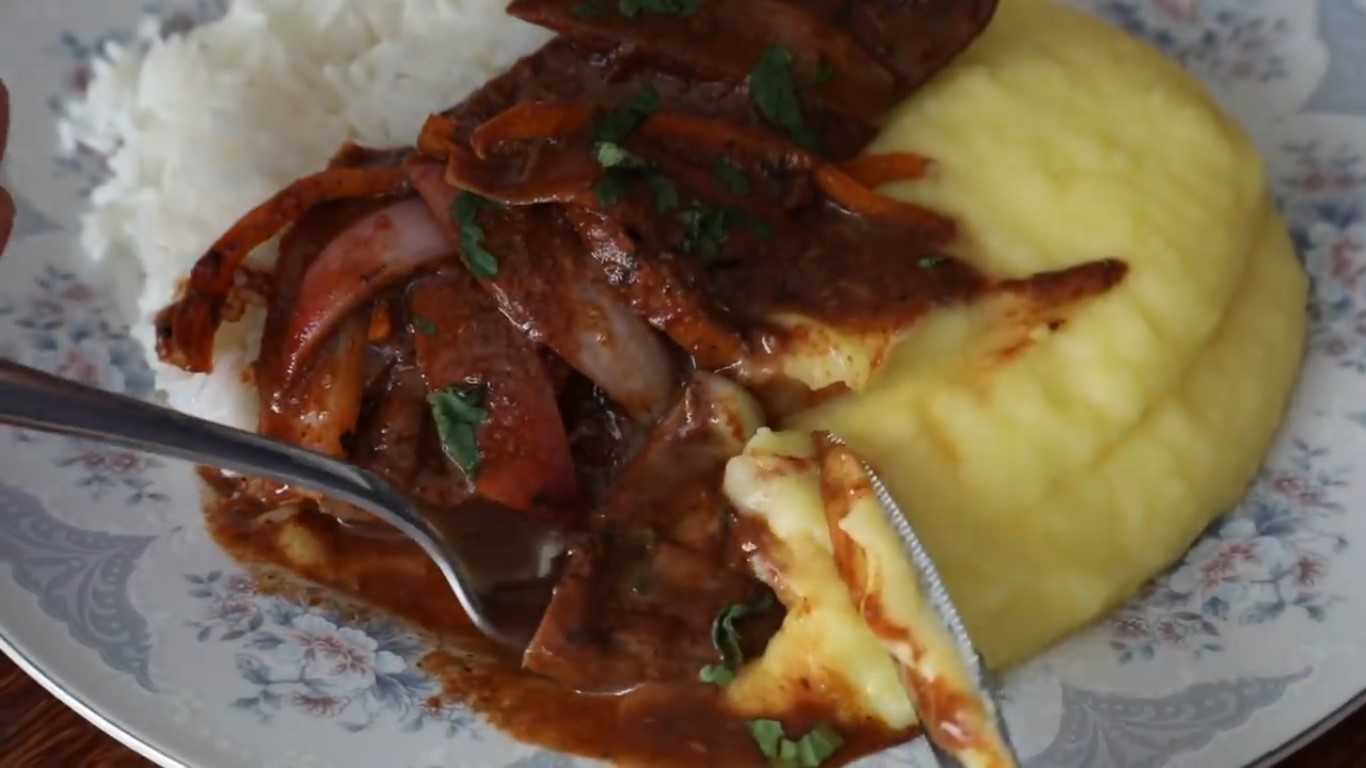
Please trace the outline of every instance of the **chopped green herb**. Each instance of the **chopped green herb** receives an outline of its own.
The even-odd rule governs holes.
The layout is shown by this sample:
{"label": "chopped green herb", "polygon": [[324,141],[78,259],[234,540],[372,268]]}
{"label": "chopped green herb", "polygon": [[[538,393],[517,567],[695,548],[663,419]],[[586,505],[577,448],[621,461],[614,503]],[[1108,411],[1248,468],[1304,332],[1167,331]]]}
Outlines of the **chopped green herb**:
{"label": "chopped green herb", "polygon": [[477,476],[482,460],[482,456],[477,437],[477,428],[488,420],[488,413],[483,406],[485,391],[482,385],[456,385],[432,392],[428,397],[428,402],[433,414],[441,442],[448,457],[455,464],[471,479]]}
{"label": "chopped green herb", "polygon": [[605,169],[618,168],[637,169],[648,168],[651,164],[643,158],[618,144],[610,142],[599,142],[595,144],[597,162]]}
{"label": "chopped green herb", "polygon": [[636,92],[627,108],[643,118],[647,118],[659,109],[662,104],[662,98],[652,83],[646,83]]}
{"label": "chopped green herb", "polygon": [[570,12],[577,16],[583,18],[595,18],[605,16],[610,10],[606,0],[587,0],[572,7]]}
{"label": "chopped green herb", "polygon": [[618,7],[619,13],[626,18],[635,18],[641,14],[654,15],[674,15],[689,16],[694,14],[701,8],[702,0],[619,0]]}
{"label": "chopped green herb", "polygon": [[768,240],[772,238],[773,234],[773,229],[767,222],[749,215],[741,211],[732,211],[732,214],[738,222],[750,230],[755,237],[760,240]]}
{"label": "chopped green herb", "polygon": [[[652,164],[628,151],[622,150],[611,144],[599,144],[599,161],[607,171],[594,188],[600,204],[609,207],[624,198],[631,190],[632,185],[643,179],[653,197],[656,210],[664,215],[678,208],[680,204],[679,190],[672,180],[655,171]],[[641,171],[641,174],[634,174],[630,171]]]}
{"label": "chopped green herb", "polygon": [[420,333],[426,336],[435,336],[438,331],[437,327],[429,320],[424,317],[418,316],[412,317],[412,323],[415,329]]}
{"label": "chopped green herb", "polygon": [[700,670],[698,678],[701,682],[718,686],[723,687],[730,684],[735,678],[735,673],[730,669],[723,665],[718,664],[706,665]]}
{"label": "chopped green herb", "polygon": [[779,753],[780,743],[786,738],[781,722],[773,719],[755,719],[748,722],[748,729],[764,757],[771,761],[777,760]]}
{"label": "chopped green herb", "polygon": [[661,174],[656,173],[650,175],[647,180],[653,196],[656,210],[661,214],[666,214],[678,208],[681,204],[679,190],[672,180]]}
{"label": "chopped green herb", "polygon": [[[699,680],[723,687],[733,680],[735,671],[744,663],[743,651],[740,646],[739,634],[734,625],[735,621],[746,616],[763,612],[772,607],[773,602],[771,593],[766,592],[760,596],[748,602],[731,604],[722,609],[714,620],[711,631],[713,644],[721,653],[723,661],[720,665],[708,665],[699,671]],[[723,526],[729,524],[725,510],[721,510]]]}
{"label": "chopped green herb", "polygon": [[623,145],[628,137],[661,106],[662,100],[656,89],[651,84],[645,84],[635,95],[630,103],[622,107],[600,111],[596,117],[592,137],[595,142]]}
{"label": "chopped green herb", "polygon": [[712,625],[712,638],[714,646],[720,651],[726,666],[737,670],[744,660],[738,632],[734,625],[735,620],[751,615],[761,613],[771,608],[773,604],[771,593],[766,592],[753,600],[743,603],[734,603],[725,607],[717,616]]}
{"label": "chopped green herb", "polygon": [[796,59],[791,49],[780,45],[773,45],[766,48],[759,61],[751,71],[748,80],[751,97],[760,114],[771,124],[787,132],[799,145],[814,151],[818,143],[815,135],[806,125],[799,97],[799,92],[793,69]]}
{"label": "chopped green herb", "polygon": [[798,765],[804,768],[816,768],[832,756],[844,744],[844,739],[829,724],[823,723],[814,728],[800,739],[797,743],[798,751]]}
{"label": "chopped green herb", "polygon": [[694,203],[692,207],[684,211],[681,216],[684,229],[679,247],[685,253],[698,256],[704,264],[710,266],[720,261],[724,247],[729,238],[729,231],[732,217],[726,209],[708,206],[701,203]]}
{"label": "chopped green herb", "polygon": [[772,719],[755,719],[747,724],[750,733],[761,753],[771,766],[782,768],[817,768],[832,756],[844,743],[843,739],[829,724],[820,724],[796,741],[787,737],[780,721]]}
{"label": "chopped green herb", "polygon": [[948,261],[948,257],[943,255],[935,254],[922,257],[918,260],[919,268],[928,270],[936,267]]}
{"label": "chopped green herb", "polygon": [[739,196],[749,195],[753,189],[747,176],[726,157],[719,157],[713,169],[715,174],[722,184],[732,193]]}
{"label": "chopped green herb", "polygon": [[[622,171],[634,170],[646,172],[645,179],[654,197],[657,210],[665,214],[679,206],[679,192],[672,181],[655,172],[653,163],[624,147],[625,143],[631,134],[661,106],[661,97],[652,85],[646,84],[635,95],[630,103],[623,107],[601,111],[597,114],[592,134],[596,156],[600,166],[609,172],[595,185],[595,192],[600,204],[607,208],[614,205],[628,194],[631,180],[623,176]],[[641,0],[640,7],[647,9],[651,7],[648,0]]]}
{"label": "chopped green herb", "polygon": [[805,83],[805,87],[815,87],[826,84],[832,80],[836,73],[835,69],[828,63],[820,66]]}
{"label": "chopped green herb", "polygon": [[451,206],[450,215],[458,226],[460,250],[465,264],[477,278],[487,280],[495,278],[499,270],[498,259],[483,246],[485,233],[477,218],[477,214],[483,210],[499,210],[502,206],[496,202],[469,191],[461,191],[456,197]]}
{"label": "chopped green herb", "polygon": [[770,225],[737,209],[708,206],[700,202],[695,202],[679,216],[684,228],[677,247],[685,253],[699,257],[705,266],[713,266],[723,261],[724,249],[729,240],[732,227],[737,224],[749,229],[754,236],[761,240],[771,239],[773,231]]}
{"label": "chopped green herb", "polygon": [[600,205],[607,207],[615,206],[628,192],[626,181],[618,174],[609,173],[601,178],[594,186],[594,191]]}

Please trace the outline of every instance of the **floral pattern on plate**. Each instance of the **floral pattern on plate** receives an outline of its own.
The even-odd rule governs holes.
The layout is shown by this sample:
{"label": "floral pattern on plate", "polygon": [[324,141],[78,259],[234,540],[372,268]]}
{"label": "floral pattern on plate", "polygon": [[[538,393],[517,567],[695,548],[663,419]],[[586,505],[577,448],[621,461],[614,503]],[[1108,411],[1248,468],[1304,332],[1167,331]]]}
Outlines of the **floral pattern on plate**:
{"label": "floral pattern on plate", "polygon": [[236,669],[255,692],[232,700],[232,707],[250,712],[267,724],[282,707],[292,707],[311,716],[336,720],[348,732],[366,731],[382,716],[397,720],[407,732],[441,724],[452,738],[473,721],[468,709],[443,701],[439,682],[417,666],[431,648],[427,643],[392,621],[369,615],[363,623],[349,622],[337,611],[308,607],[284,597],[257,593],[252,581],[244,575],[213,572],[186,575],[190,595],[204,601],[203,616],[189,623],[199,641],[229,643],[235,648]]}
{"label": "floral pattern on plate", "polygon": [[[142,349],[114,318],[107,299],[71,271],[47,264],[33,280],[29,291],[22,294],[0,293],[0,323],[9,323],[18,333],[10,339],[0,339],[0,354],[77,381],[143,397],[151,395],[154,381]],[[52,463],[72,478],[73,486],[88,490],[92,500],[99,501],[112,493],[130,504],[167,502],[168,496],[155,487],[155,471],[165,466],[161,460],[131,451],[76,439],[55,438],[35,432],[14,431],[11,438],[20,445],[54,441],[61,445]]]}
{"label": "floral pattern on plate", "polygon": [[1215,84],[1262,83],[1287,78],[1287,63],[1282,53],[1291,22],[1271,5],[1248,2],[1232,3],[1203,0],[1109,0],[1095,5],[1101,12],[1134,35],[1148,40],[1207,81]]}
{"label": "floral pattern on plate", "polygon": [[1310,345],[1337,365],[1358,374],[1366,374],[1366,168],[1359,150],[1343,146],[1329,149],[1317,143],[1287,145],[1284,149],[1293,170],[1279,181],[1281,204],[1288,214],[1292,235],[1311,277],[1313,289]]}
{"label": "floral pattern on plate", "polygon": [[1333,557],[1347,549],[1349,541],[1334,528],[1345,509],[1341,500],[1350,467],[1331,464],[1328,450],[1295,440],[1285,465],[1263,471],[1237,514],[1215,524],[1173,571],[1152,582],[1138,599],[1107,621],[1121,664],[1137,659],[1151,661],[1162,648],[1180,649],[1196,655],[1224,651],[1229,626],[1263,624],[1294,612],[1320,623],[1342,596],[1321,589]]}
{"label": "floral pattern on plate", "polygon": [[[1117,617],[1014,675],[1009,710],[1036,768],[1219,766],[1251,763],[1366,688],[1366,665],[1352,652],[1366,621],[1358,585],[1366,582],[1366,568],[1348,555],[1366,528],[1351,512],[1364,501],[1350,471],[1366,421],[1366,179],[1366,84],[1366,4],[1361,0],[1076,0],[1163,49],[1207,82],[1254,132],[1269,158],[1278,199],[1314,283],[1309,394],[1274,461],[1236,514],[1213,526],[1178,566]],[[437,705],[437,683],[417,664],[428,646],[396,625],[256,592],[240,569],[215,570],[221,558],[206,537],[169,547],[166,537],[106,533],[109,516],[179,509],[191,521],[197,500],[165,486],[167,468],[154,461],[81,443],[12,432],[0,437],[0,584],[0,647],[32,660],[54,686],[121,722],[142,709],[158,717],[121,726],[169,764],[333,766],[379,754],[403,754],[402,765],[566,766],[579,761],[513,745],[462,708]],[[104,172],[103,158],[88,152],[52,164],[50,178],[32,170],[52,142],[50,122],[19,122],[6,184],[17,191],[21,212],[14,253],[0,267],[0,353],[106,387],[147,397],[153,385],[141,351],[116,322],[106,292],[50,247],[81,202],[75,196],[56,208],[57,189],[80,195]],[[0,63],[26,74],[15,114],[58,109],[63,95],[84,85],[95,50],[112,40],[135,44],[137,15],[154,11],[164,28],[179,29],[222,12],[223,0],[112,0],[95,6],[53,2],[51,12],[0,24]],[[904,765],[909,748],[870,760],[869,766]]]}

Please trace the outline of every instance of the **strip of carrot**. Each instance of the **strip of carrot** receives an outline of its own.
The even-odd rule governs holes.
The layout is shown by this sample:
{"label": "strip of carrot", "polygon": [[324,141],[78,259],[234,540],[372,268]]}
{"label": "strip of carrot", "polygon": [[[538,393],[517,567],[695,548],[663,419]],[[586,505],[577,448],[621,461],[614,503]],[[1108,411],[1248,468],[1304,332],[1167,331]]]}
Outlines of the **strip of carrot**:
{"label": "strip of carrot", "polygon": [[416,146],[420,154],[446,159],[457,146],[455,139],[458,124],[451,118],[442,114],[432,114],[426,120],[418,138]]}
{"label": "strip of carrot", "polygon": [[928,158],[911,153],[899,152],[862,155],[840,164],[840,169],[862,185],[873,189],[892,182],[918,179],[924,177],[935,163]]}
{"label": "strip of carrot", "polygon": [[164,309],[157,317],[158,354],[166,362],[191,372],[208,372],[212,370],[212,350],[214,337],[223,318],[224,307],[232,291],[238,269],[250,253],[312,207],[325,202],[349,198],[398,195],[409,191],[407,176],[398,168],[371,168],[367,169],[330,169],[298,180],[243,216],[197,261],[176,302]]}
{"label": "strip of carrot", "polygon": [[819,186],[832,201],[854,214],[902,221],[918,229],[932,242],[943,243],[953,238],[957,227],[951,219],[917,205],[903,202],[881,195],[865,186],[836,166],[824,165],[816,170],[816,179]]}
{"label": "strip of carrot", "polygon": [[[639,132],[643,136],[684,146],[695,152],[717,154],[740,153],[757,156],[772,164],[800,170],[812,167],[818,160],[786,139],[770,131],[738,126],[726,121],[669,110],[654,113],[640,125]],[[536,102],[516,105],[485,122],[472,135],[471,144],[478,158],[486,159],[508,149],[510,145],[541,139],[565,140],[582,136],[591,128],[596,105],[588,102]]]}
{"label": "strip of carrot", "polygon": [[505,145],[525,142],[537,139],[568,139],[585,134],[592,126],[594,106],[584,102],[529,102],[513,106],[479,126],[471,136],[471,144],[477,156],[484,160],[495,154]]}
{"label": "strip of carrot", "polygon": [[548,146],[533,156],[522,157],[508,156],[481,160],[467,149],[456,150],[449,156],[444,181],[454,187],[472,192],[503,204],[516,206],[571,201],[592,188],[600,175],[600,169],[588,145]]}

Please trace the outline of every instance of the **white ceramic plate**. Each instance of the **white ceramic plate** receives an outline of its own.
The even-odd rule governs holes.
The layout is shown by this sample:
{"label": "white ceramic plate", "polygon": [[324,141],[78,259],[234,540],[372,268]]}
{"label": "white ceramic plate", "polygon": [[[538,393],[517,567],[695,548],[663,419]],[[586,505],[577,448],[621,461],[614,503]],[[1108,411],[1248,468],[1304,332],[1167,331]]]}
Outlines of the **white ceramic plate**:
{"label": "white ceramic plate", "polygon": [[[1366,561],[1352,551],[1366,541],[1366,482],[1352,470],[1366,449],[1366,11],[1366,0],[1085,0],[1083,4],[1160,46],[1208,83],[1258,140],[1303,258],[1315,278],[1311,352],[1293,409],[1264,470],[1242,507],[1212,528],[1179,567],[1119,614],[1020,670],[1008,682],[1008,717],[1031,768],[1238,766],[1270,761],[1356,705],[1366,687]],[[247,578],[208,540],[189,468],[72,440],[0,430],[0,645],[29,673],[107,731],[162,765],[427,768],[431,766],[562,766],[573,760],[513,743],[461,708],[427,709],[435,683],[414,665],[424,652],[422,641],[379,619],[351,625],[334,613],[252,593]],[[106,387],[146,396],[153,384],[141,350],[122,330],[107,280],[82,259],[75,231],[84,196],[100,173],[100,158],[58,159],[53,128],[58,103],[83,83],[89,60],[105,39],[125,37],[148,11],[176,25],[215,12],[216,0],[147,6],[138,0],[31,0],[0,5],[0,72],[13,92],[14,136],[2,179],[20,206],[15,240],[0,267],[0,354]],[[872,766],[916,764],[918,745],[867,761]]]}

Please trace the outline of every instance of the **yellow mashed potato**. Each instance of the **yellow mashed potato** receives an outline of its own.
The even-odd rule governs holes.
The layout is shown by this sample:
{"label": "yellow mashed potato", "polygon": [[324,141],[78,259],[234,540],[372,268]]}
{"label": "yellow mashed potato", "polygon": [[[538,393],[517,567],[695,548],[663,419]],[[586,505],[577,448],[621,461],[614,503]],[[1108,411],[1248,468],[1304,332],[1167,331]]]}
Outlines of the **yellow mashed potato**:
{"label": "yellow mashed potato", "polygon": [[1123,259],[1131,270],[1116,290],[1065,311],[1062,324],[1022,323],[1005,298],[937,313],[914,328],[875,371],[862,341],[844,337],[838,353],[788,361],[808,381],[844,380],[860,391],[788,420],[785,434],[761,433],[727,470],[726,491],[741,513],[763,518],[779,542],[769,578],[791,612],[766,654],[743,673],[729,694],[740,710],[760,712],[777,692],[764,693],[795,670],[823,687],[854,689],[853,707],[899,726],[913,719],[886,654],[858,620],[835,578],[813,465],[781,458],[811,456],[808,430],[832,429],[879,469],[938,565],[988,663],[998,668],[1019,662],[1117,606],[1181,554],[1210,520],[1236,503],[1254,474],[1284,410],[1304,350],[1306,282],[1281,221],[1269,203],[1261,160],[1243,132],[1218,110],[1202,87],[1159,53],[1090,17],[1047,0],[1004,0],[992,26],[960,59],[900,109],[870,151],[912,151],[938,160],[934,177],[885,190],[953,215],[963,226],[963,256],[993,275],[1015,277],[1103,258]]}

